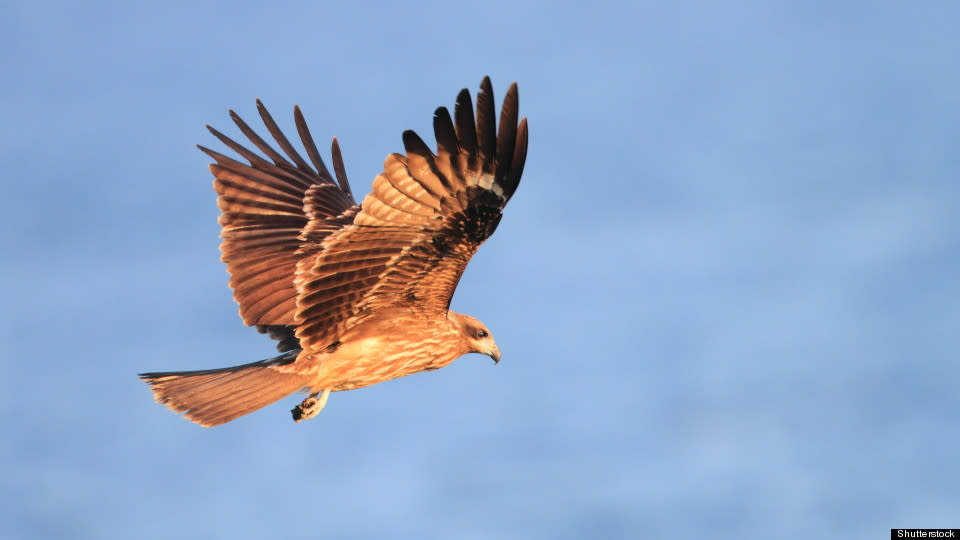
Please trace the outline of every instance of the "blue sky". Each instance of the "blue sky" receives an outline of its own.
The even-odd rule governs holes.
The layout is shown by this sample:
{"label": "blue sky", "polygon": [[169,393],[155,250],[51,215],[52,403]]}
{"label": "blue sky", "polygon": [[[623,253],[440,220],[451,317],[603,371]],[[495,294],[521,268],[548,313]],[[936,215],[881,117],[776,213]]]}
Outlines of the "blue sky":
{"label": "blue sky", "polygon": [[[444,3],[191,3],[17,2],[0,7],[2,210],[2,334],[0,536],[7,538],[624,538],[708,535],[712,538],[837,536],[878,539],[891,527],[956,527],[960,501],[958,368],[960,269],[960,42],[956,2],[923,2],[560,3],[492,2],[481,7]],[[221,148],[202,126],[212,124],[232,135],[228,107],[253,121],[259,96],[289,130],[293,103],[301,105],[318,141],[339,136],[355,191],[362,194],[408,127],[429,137],[433,108],[451,104],[460,87],[473,89],[489,73],[498,96],[516,79],[532,135],[525,176],[499,228],[465,273],[452,307],[487,322],[505,355],[499,366],[473,354],[442,370],[334,395],[321,416],[301,425],[289,420],[297,396],[215,430],[200,429],[153,403],[137,372],[220,367],[271,356],[273,343],[240,323],[219,257],[214,193],[198,143]]]}

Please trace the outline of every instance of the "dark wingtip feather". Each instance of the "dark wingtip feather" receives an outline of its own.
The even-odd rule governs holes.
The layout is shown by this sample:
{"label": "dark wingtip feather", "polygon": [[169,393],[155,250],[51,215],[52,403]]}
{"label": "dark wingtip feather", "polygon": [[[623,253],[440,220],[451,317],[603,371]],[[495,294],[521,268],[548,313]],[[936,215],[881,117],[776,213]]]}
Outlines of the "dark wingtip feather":
{"label": "dark wingtip feather", "polygon": [[256,105],[261,119],[271,135],[286,155],[296,164],[297,168],[311,175],[316,174],[310,166],[306,163],[286,137],[274,119],[260,99],[256,99]]}
{"label": "dark wingtip feather", "polygon": [[492,95],[492,85],[491,78],[486,74],[481,81],[480,85],[480,89],[481,93],[487,93]]}
{"label": "dark wingtip feather", "polygon": [[194,146],[198,149],[212,158],[216,159],[214,156],[215,151],[209,148],[199,144],[198,144]]}
{"label": "dark wingtip feather", "polygon": [[433,122],[435,137],[437,141],[437,146],[438,152],[445,152],[451,155],[456,155],[458,152],[457,138],[452,119],[446,107],[438,107],[435,111]]}
{"label": "dark wingtip feather", "polygon": [[[211,126],[207,125],[207,130],[221,142],[230,148],[235,152],[249,161],[254,166],[262,166],[270,164],[261,157],[233,140]],[[236,114],[231,109],[230,113],[232,118]]]}
{"label": "dark wingtip feather", "polygon": [[201,145],[197,145],[197,148],[216,161],[216,164],[210,164],[211,170],[213,172],[212,168],[218,166],[230,168],[235,170],[247,167],[248,166],[241,163],[236,160],[216,151]]}
{"label": "dark wingtip feather", "polygon": [[335,174],[342,191],[353,201],[353,196],[347,176],[340,146],[337,138],[333,137],[331,145],[331,150]]}
{"label": "dark wingtip feather", "polygon": [[402,135],[402,137],[405,149],[408,154],[415,154],[426,157],[432,158],[433,154],[429,147],[415,131],[411,130],[405,130]]}
{"label": "dark wingtip feather", "polygon": [[294,116],[296,128],[309,158],[320,176],[324,179],[332,183],[333,179],[322,158],[316,145],[300,108],[294,104]]}
{"label": "dark wingtip feather", "polygon": [[528,143],[528,129],[527,120],[525,117],[520,120],[517,130],[516,142],[513,150],[510,171],[507,177],[502,183],[505,193],[508,198],[514,193],[518,185],[524,169]]}
{"label": "dark wingtip feather", "polygon": [[496,122],[494,96],[490,78],[486,75],[481,83],[476,105],[476,119],[477,141],[481,164],[481,169],[484,173],[493,174],[496,148]]}
{"label": "dark wingtip feather", "polygon": [[474,118],[472,99],[468,89],[462,89],[457,97],[454,114],[455,120],[455,128],[458,141],[459,147],[468,157],[468,168],[474,169],[477,150],[476,129]]}
{"label": "dark wingtip feather", "polygon": [[510,171],[516,139],[518,110],[519,109],[518,88],[516,81],[510,85],[502,104],[499,122],[499,132],[497,136],[496,163],[496,178],[500,181],[506,177]]}
{"label": "dark wingtip feather", "polygon": [[[232,110],[229,110],[231,118],[247,139],[251,142],[262,152],[273,161],[275,165],[292,169],[295,167],[268,144],[236,113]],[[262,107],[260,100],[256,100],[260,107]]]}

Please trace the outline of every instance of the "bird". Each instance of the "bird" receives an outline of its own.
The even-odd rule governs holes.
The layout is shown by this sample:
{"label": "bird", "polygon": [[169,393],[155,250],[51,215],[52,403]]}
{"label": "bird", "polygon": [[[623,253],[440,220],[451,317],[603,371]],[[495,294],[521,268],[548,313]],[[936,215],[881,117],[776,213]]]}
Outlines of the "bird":
{"label": "bird", "polygon": [[338,139],[332,138],[331,151],[333,176],[323,161],[298,105],[293,107],[294,123],[309,164],[299,153],[258,98],[256,105],[261,120],[280,151],[262,138],[231,109],[228,115],[262,156],[207,125],[210,133],[247,163],[202,146],[197,147],[214,160],[210,165],[220,213],[221,251],[242,321],[277,341],[279,356],[236,366],[206,370],[139,373],[157,401],[202,427],[219,426],[301,391],[309,395],[290,412],[297,423],[316,416],[326,406],[331,393],[356,389],[420,372],[439,369],[468,353],[480,353],[499,363],[502,354],[487,326],[476,318],[450,310],[451,299],[469,260],[498,227],[504,207],[517,190],[529,147],[527,118],[519,118],[518,86],[514,81],[507,89],[497,121],[491,80],[483,77],[474,107],[466,87],[457,94],[453,115],[444,106],[436,109],[433,118],[436,153],[412,129],[402,132],[404,153],[389,154],[368,195],[357,205],[348,180]]}

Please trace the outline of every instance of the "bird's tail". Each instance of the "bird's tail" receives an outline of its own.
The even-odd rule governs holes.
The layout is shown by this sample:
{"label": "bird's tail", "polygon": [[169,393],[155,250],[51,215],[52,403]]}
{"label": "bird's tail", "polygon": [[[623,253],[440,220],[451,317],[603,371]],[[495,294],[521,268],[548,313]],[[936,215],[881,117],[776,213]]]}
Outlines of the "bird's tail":
{"label": "bird's tail", "polygon": [[186,418],[205,427],[218,426],[271,404],[307,386],[309,382],[309,375],[278,370],[276,366],[291,363],[296,357],[296,350],[276,358],[228,368],[196,371],[145,373],[138,376],[150,386],[156,400],[178,413],[183,413]]}

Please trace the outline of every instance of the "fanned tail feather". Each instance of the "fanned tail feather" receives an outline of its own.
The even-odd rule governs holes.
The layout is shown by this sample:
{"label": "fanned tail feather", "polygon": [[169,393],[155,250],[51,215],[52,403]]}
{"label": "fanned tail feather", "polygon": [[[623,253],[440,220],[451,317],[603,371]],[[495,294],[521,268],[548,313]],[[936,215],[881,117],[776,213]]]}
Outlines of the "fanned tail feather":
{"label": "fanned tail feather", "polygon": [[145,373],[138,376],[151,386],[156,401],[185,416],[189,420],[206,427],[218,426],[271,404],[307,386],[309,376],[277,370],[274,365],[290,363],[299,351],[292,351],[276,358],[228,368],[194,371]]}

